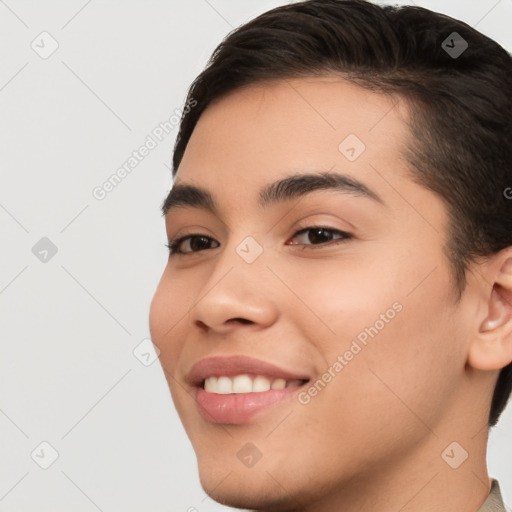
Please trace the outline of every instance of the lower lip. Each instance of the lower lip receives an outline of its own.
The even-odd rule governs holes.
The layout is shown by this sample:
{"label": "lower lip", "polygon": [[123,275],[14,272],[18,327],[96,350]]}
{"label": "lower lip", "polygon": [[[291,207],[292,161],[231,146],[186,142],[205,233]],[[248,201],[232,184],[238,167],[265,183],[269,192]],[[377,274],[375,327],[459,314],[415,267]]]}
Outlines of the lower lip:
{"label": "lower lip", "polygon": [[240,424],[247,422],[255,415],[276,405],[284,402],[289,399],[302,388],[302,386],[262,392],[239,394],[219,394],[207,392],[202,388],[197,388],[196,393],[196,398],[200,412],[204,418],[213,423]]}

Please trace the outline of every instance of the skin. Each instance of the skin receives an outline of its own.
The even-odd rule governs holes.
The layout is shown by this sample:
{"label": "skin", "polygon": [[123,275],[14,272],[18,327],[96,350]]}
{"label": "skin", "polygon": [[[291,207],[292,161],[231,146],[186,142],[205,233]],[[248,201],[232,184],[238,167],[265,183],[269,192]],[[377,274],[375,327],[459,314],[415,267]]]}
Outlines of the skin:
{"label": "skin", "polygon": [[[447,239],[447,209],[438,196],[410,180],[410,168],[401,151],[409,139],[406,102],[366,90],[332,76],[273,82],[237,90],[207,107],[193,132],[174,183],[195,184],[210,191],[219,207],[218,216],[203,208],[179,207],[166,214],[168,239],[197,232],[214,240],[203,251],[171,255],[151,305],[150,325],[176,408],[196,452],[201,483],[210,497],[231,506],[263,510],[368,511],[477,511],[491,489],[485,462],[488,411],[499,369],[512,361],[511,321],[512,253],[509,248],[470,268],[466,290],[457,302],[450,267],[442,248]],[[241,354],[271,362],[283,368],[320,376],[350,347],[357,334],[377,321],[396,302],[403,308],[306,406],[295,398],[261,413],[243,425],[217,425],[201,417],[184,376],[193,364],[206,356]],[[359,195],[322,189],[263,209],[257,202],[261,187],[291,175],[322,171],[350,175],[380,195],[385,205]],[[309,232],[295,235],[298,230],[318,225],[351,233],[352,239],[319,243]],[[355,134],[365,143],[366,150],[352,163],[337,148],[348,134]],[[251,264],[244,262],[235,249],[249,235],[263,247],[263,253]],[[440,455],[455,440],[469,455],[457,470],[448,465]],[[247,469],[236,454],[250,440],[263,455],[256,465]]]}

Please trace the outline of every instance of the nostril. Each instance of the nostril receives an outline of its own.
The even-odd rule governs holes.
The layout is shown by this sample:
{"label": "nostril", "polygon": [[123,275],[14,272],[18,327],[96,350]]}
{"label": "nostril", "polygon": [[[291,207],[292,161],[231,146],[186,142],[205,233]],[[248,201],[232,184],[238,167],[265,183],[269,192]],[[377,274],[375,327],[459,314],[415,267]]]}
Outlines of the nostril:
{"label": "nostril", "polygon": [[[231,318],[225,321],[225,324],[230,323],[251,324],[255,323],[249,319],[238,317],[234,318]],[[199,328],[200,330],[204,332],[208,332],[209,331],[211,327],[207,324],[204,322],[200,320],[196,320],[195,322],[195,326]]]}
{"label": "nostril", "polygon": [[200,327],[198,328],[204,331],[206,331],[208,330],[208,326],[202,321],[201,320],[197,320],[195,323],[197,327]]}
{"label": "nostril", "polygon": [[254,322],[252,321],[244,318],[240,318],[236,317],[238,318],[233,318],[228,320],[228,322],[238,322],[244,324],[251,324]]}

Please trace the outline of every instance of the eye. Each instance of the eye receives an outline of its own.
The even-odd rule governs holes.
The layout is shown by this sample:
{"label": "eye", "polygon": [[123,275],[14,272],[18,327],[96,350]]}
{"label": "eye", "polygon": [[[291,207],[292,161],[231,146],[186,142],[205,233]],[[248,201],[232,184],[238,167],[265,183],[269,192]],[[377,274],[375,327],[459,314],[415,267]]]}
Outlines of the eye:
{"label": "eye", "polygon": [[322,245],[331,242],[337,243],[345,241],[352,238],[350,234],[336,229],[323,226],[311,226],[296,232],[291,240],[297,239],[300,241],[290,242],[290,245]]}
{"label": "eye", "polygon": [[[327,244],[331,245],[352,239],[352,235],[343,231],[323,226],[310,226],[296,232],[289,243],[289,245],[316,245],[324,246]],[[167,245],[170,255],[179,254],[190,254],[221,246],[219,242],[208,236],[201,234],[189,234],[170,241]]]}
{"label": "eye", "polygon": [[[207,236],[199,234],[190,234],[171,241],[167,245],[170,255],[177,254],[188,254],[197,252],[216,247],[221,245],[213,239]],[[211,246],[212,243],[217,245]]]}

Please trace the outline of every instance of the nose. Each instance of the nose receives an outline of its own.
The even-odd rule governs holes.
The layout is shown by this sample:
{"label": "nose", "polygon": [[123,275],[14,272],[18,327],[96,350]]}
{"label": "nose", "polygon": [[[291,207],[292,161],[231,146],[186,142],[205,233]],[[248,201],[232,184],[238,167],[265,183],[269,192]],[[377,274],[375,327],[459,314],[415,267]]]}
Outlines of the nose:
{"label": "nose", "polygon": [[199,292],[197,301],[190,312],[190,318],[194,326],[204,332],[216,332],[220,334],[226,334],[235,329],[248,325],[260,329],[269,327],[277,320],[278,312],[276,297],[272,290],[276,284],[271,273],[266,267],[261,257],[257,262],[247,263],[236,254],[224,258],[220,257],[214,270]]}

